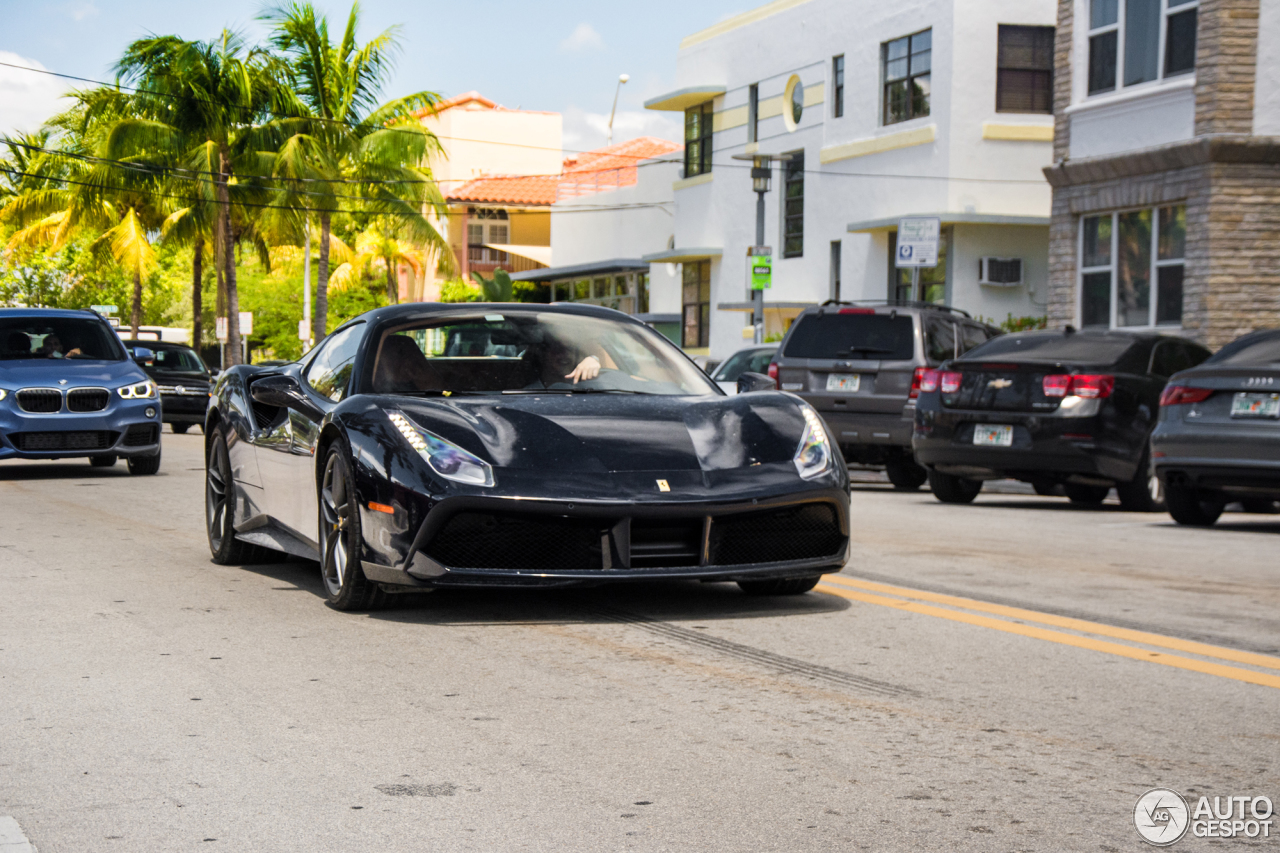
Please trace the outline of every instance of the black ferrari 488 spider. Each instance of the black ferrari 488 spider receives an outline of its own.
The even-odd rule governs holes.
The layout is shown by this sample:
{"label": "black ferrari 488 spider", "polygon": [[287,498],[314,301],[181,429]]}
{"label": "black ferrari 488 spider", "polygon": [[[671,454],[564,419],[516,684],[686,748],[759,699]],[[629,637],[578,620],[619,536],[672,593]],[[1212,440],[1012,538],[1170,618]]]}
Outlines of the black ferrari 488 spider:
{"label": "black ferrari 488 spider", "polygon": [[795,396],[770,390],[728,397],[676,347],[646,325],[617,312],[587,305],[473,304],[414,304],[378,309],[346,323],[297,363],[270,367],[241,366],[223,372],[214,388],[206,421],[208,539],[216,563],[244,563],[263,557],[263,548],[319,560],[329,603],[342,610],[374,607],[390,592],[445,586],[551,586],[668,578],[735,581],[750,594],[802,593],[845,563],[849,537],[849,497],[846,465],[815,411]]}

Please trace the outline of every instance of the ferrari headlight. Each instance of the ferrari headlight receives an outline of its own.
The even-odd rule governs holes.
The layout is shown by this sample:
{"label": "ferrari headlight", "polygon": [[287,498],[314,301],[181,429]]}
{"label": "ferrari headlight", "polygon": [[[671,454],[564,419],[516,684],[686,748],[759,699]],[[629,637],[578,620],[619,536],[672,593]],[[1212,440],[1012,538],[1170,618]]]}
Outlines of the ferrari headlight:
{"label": "ferrari headlight", "polygon": [[473,454],[416,425],[399,412],[388,412],[389,419],[412,448],[417,451],[435,472],[445,479],[477,486],[492,487],[494,483],[492,467],[487,463]]}
{"label": "ferrari headlight", "polygon": [[793,461],[801,478],[807,480],[816,478],[826,472],[832,467],[833,459],[830,443],[821,419],[813,409],[803,405],[801,409],[805,420],[805,428]]}
{"label": "ferrari headlight", "polygon": [[149,381],[142,382],[122,387],[116,390],[122,399],[147,399],[154,398],[157,394],[156,383]]}

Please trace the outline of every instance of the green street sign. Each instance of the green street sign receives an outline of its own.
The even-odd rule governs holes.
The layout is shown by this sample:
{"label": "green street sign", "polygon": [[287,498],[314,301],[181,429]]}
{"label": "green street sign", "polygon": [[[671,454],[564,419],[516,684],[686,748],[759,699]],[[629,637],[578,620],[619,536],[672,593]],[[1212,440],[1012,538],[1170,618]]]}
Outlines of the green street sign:
{"label": "green street sign", "polygon": [[761,246],[752,246],[749,252],[749,258],[751,285],[751,290],[763,290],[771,288],[771,278],[772,260],[771,247]]}
{"label": "green street sign", "polygon": [[91,305],[91,310],[103,315],[108,315],[116,313],[119,308],[115,305]]}

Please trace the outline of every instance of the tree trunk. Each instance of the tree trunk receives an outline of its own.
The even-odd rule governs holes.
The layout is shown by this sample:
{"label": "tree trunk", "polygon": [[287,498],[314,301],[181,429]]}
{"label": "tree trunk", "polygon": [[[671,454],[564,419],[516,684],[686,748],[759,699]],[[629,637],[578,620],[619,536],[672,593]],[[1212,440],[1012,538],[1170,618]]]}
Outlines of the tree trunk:
{"label": "tree trunk", "polygon": [[193,347],[198,353],[201,349],[203,327],[202,320],[202,261],[204,242],[203,238],[196,238],[193,254],[192,298],[193,316]]}
{"label": "tree trunk", "polygon": [[224,277],[226,290],[228,339],[227,344],[227,363],[232,366],[241,364],[243,360],[239,322],[239,309],[236,276],[236,263],[235,240],[231,225],[229,191],[227,183],[231,173],[228,152],[220,147],[220,172],[216,180],[217,199],[221,209],[219,214],[222,224]]}
{"label": "tree trunk", "polygon": [[318,261],[318,276],[314,317],[314,336],[317,346],[326,335],[327,326],[330,236],[331,216],[328,211],[320,212],[320,224],[321,228]]}
{"label": "tree trunk", "polygon": [[134,282],[131,312],[131,331],[133,340],[138,340],[139,328],[141,324],[142,292],[142,280],[140,272],[135,269],[133,276]]}
{"label": "tree trunk", "polygon": [[393,305],[398,303],[398,283],[395,279],[392,260],[388,257],[383,259],[386,263],[386,281],[387,293],[389,302]]}

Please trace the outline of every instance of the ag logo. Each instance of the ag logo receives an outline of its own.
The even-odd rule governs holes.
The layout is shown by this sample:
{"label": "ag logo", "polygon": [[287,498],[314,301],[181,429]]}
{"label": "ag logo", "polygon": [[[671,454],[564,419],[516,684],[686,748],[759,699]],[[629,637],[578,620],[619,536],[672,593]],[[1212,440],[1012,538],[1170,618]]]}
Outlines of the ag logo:
{"label": "ag logo", "polygon": [[1134,814],[1134,824],[1143,839],[1156,846],[1168,846],[1180,840],[1187,831],[1189,823],[1189,808],[1180,794],[1171,790],[1157,788],[1147,792],[1140,797],[1135,807]]}

